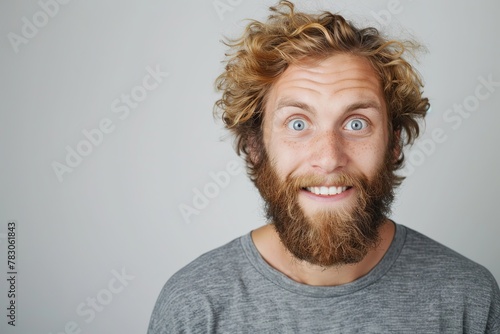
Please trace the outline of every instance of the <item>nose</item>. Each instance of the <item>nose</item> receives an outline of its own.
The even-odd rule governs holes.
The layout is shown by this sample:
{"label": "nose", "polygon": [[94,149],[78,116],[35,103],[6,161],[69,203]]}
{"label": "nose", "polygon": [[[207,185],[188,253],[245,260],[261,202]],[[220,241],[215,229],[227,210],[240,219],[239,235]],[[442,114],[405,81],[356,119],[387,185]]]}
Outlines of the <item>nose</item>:
{"label": "nose", "polygon": [[345,144],[341,136],[332,130],[320,132],[313,140],[310,149],[310,161],[313,168],[318,171],[326,174],[338,171],[345,167],[347,162],[347,157]]}

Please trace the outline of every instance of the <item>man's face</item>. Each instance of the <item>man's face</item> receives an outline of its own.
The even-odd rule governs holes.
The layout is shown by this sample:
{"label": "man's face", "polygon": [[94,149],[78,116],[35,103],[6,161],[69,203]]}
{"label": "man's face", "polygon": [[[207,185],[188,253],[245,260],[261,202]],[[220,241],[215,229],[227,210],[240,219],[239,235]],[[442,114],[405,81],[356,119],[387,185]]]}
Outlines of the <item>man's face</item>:
{"label": "man's face", "polygon": [[325,266],[357,262],[361,260],[378,239],[378,228],[388,210],[393,197],[392,180],[390,166],[392,158],[388,152],[387,110],[379,79],[367,60],[350,55],[339,54],[322,61],[291,65],[276,82],[269,93],[264,113],[263,132],[263,142],[266,154],[265,162],[257,173],[256,184],[267,203],[268,217],[272,219],[284,245],[299,259]]}

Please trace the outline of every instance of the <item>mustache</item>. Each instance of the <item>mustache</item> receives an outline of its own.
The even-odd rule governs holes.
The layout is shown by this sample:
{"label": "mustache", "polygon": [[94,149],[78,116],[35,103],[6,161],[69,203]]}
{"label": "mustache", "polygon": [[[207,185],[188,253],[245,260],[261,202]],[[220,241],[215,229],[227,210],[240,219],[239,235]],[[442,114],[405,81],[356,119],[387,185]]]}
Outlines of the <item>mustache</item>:
{"label": "mustache", "polygon": [[345,172],[340,173],[335,175],[328,175],[308,174],[293,176],[288,176],[286,182],[292,190],[299,190],[308,187],[333,186],[340,187],[354,187],[359,186],[361,182],[359,177],[351,175]]}
{"label": "mustache", "polygon": [[361,175],[353,175],[346,172],[341,172],[334,175],[325,175],[309,173],[300,175],[291,175],[287,176],[285,181],[280,184],[275,188],[269,188],[265,198],[272,201],[283,203],[283,208],[291,215],[295,215],[293,203],[297,200],[300,191],[308,187],[327,186],[331,186],[353,188],[357,189],[360,193],[365,195],[358,198],[359,205],[366,205],[366,197],[372,197],[366,192],[367,178]]}

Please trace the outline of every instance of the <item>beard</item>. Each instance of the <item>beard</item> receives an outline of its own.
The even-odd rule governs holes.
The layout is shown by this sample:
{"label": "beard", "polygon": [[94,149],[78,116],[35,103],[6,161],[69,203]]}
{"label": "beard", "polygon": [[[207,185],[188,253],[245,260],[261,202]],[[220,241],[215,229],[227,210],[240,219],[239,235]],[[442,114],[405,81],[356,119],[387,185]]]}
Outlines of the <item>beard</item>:
{"label": "beard", "polygon": [[[288,175],[284,181],[280,180],[275,167],[265,152],[259,165],[254,169],[255,175],[254,182],[265,202],[266,216],[274,226],[283,245],[297,259],[323,267],[327,267],[358,263],[366,256],[369,250],[375,248],[379,241],[379,228],[383,223],[390,211],[390,206],[394,198],[394,185],[395,176],[392,171],[393,159],[387,151],[385,159],[377,169],[372,180],[361,174],[340,173],[334,176],[324,176],[313,174],[296,176]],[[302,208],[298,200],[299,193],[307,187],[322,184],[334,184],[338,186],[345,186],[354,191],[355,198],[351,198],[348,202],[331,209],[319,210],[311,215],[307,215]]]}

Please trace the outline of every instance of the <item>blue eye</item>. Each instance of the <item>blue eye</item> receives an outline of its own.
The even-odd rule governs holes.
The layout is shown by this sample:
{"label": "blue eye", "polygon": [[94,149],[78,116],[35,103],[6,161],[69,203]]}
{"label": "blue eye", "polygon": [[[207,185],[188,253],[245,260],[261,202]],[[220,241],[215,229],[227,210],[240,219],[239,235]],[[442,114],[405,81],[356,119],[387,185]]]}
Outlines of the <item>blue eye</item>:
{"label": "blue eye", "polygon": [[346,128],[347,130],[358,131],[362,130],[368,126],[368,122],[362,119],[352,119],[347,123]]}
{"label": "blue eye", "polygon": [[295,120],[291,120],[288,124],[288,128],[289,128],[296,131],[301,131],[307,128],[307,124],[304,120],[300,119],[293,119]]}

